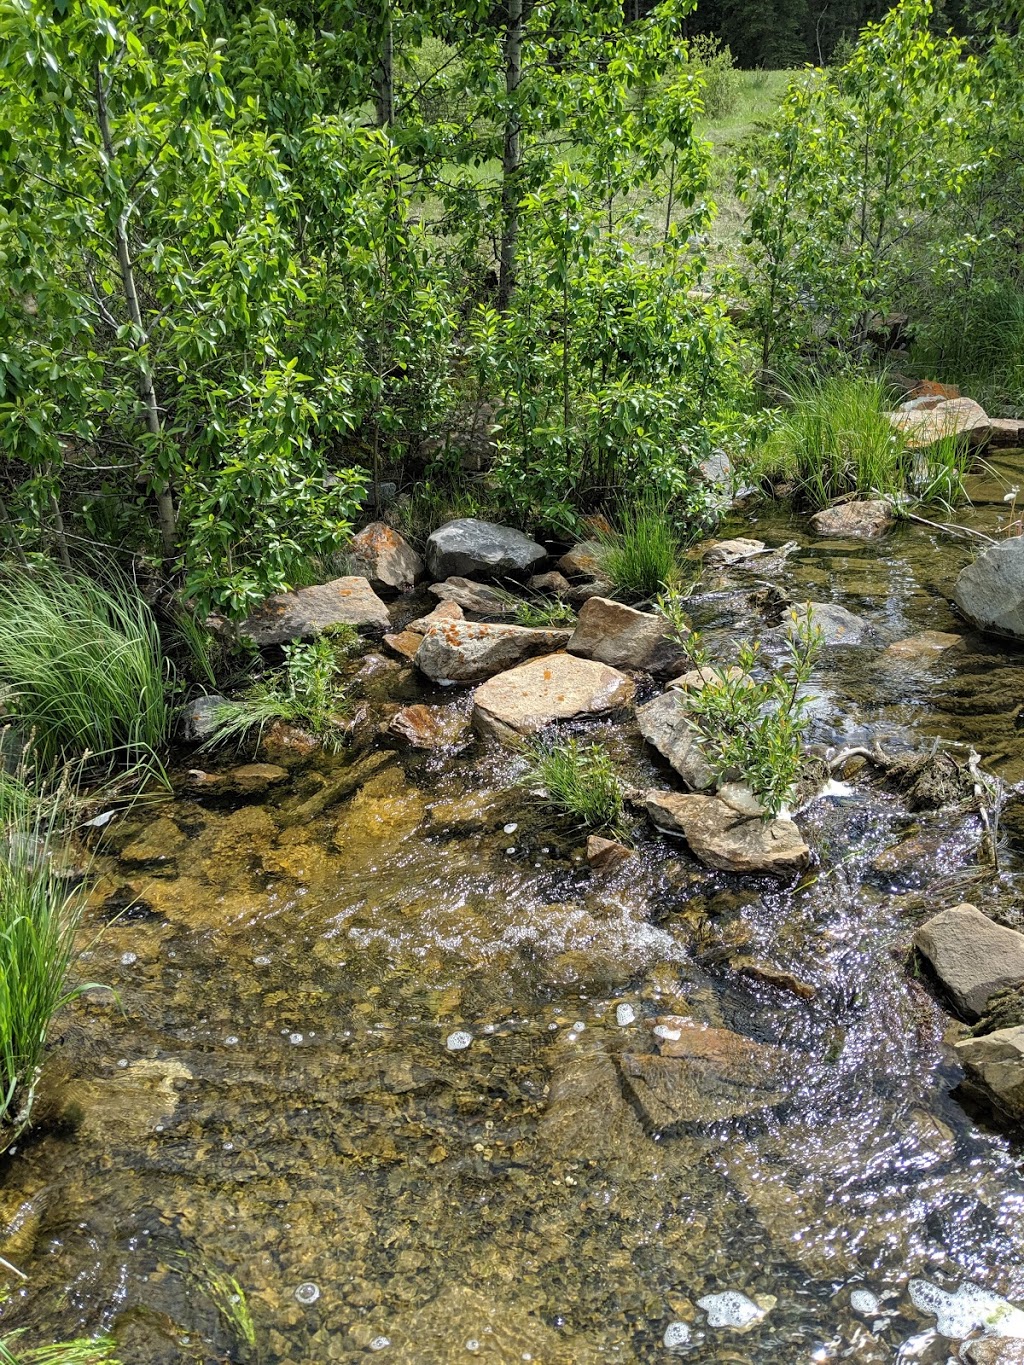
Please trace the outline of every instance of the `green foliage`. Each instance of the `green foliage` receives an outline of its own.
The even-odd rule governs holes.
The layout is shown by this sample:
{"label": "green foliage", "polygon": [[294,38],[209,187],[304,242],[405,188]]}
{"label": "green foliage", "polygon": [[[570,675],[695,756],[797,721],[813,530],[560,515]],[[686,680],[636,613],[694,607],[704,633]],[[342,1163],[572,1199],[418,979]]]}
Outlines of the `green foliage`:
{"label": "green foliage", "polygon": [[712,35],[698,35],[689,42],[689,54],[691,62],[697,67],[700,81],[700,98],[705,118],[718,121],[732,113],[736,105],[737,89],[732,55],[728,46]]}
{"label": "green foliage", "polygon": [[1024,411],[1024,295],[1009,276],[1001,271],[988,274],[970,291],[953,289],[946,293],[937,289],[927,300],[928,310],[917,333],[913,354],[915,371],[929,377],[954,382],[992,412],[1008,407],[1016,412]]}
{"label": "green foliage", "polygon": [[798,620],[795,616],[788,637],[789,659],[778,668],[770,668],[766,677],[759,677],[760,653],[757,643],[741,642],[737,659],[739,673],[713,665],[697,646],[691,651],[696,665],[711,675],[711,681],[693,692],[680,692],[679,703],[707,761],[719,782],[739,779],[748,785],[768,817],[776,816],[791,796],[802,765],[803,735],[809,722],[805,711],[810,700],[805,690],[820,648],[820,634],[809,613]]}
{"label": "green foliage", "polygon": [[17,1339],[21,1333],[13,1333],[0,1341],[0,1365],[122,1365],[115,1355],[117,1349],[115,1341],[111,1337],[82,1338],[45,1347],[21,1349],[17,1348]]}
{"label": "green foliage", "polygon": [[339,748],[343,738],[338,725],[348,708],[339,683],[339,665],[351,649],[351,636],[343,629],[330,634],[324,634],[309,642],[295,642],[284,646],[285,662],[282,668],[274,670],[258,681],[241,697],[218,705],[214,715],[215,727],[204,747],[214,747],[227,743],[240,744],[255,732],[258,739],[268,724],[276,720],[291,722],[308,729],[330,747]]}
{"label": "green foliage", "polygon": [[537,744],[528,754],[529,768],[522,782],[542,788],[546,800],[554,809],[568,816],[584,828],[617,830],[622,820],[623,800],[612,762],[605,748],[598,743],[584,744],[574,739]]}
{"label": "green foliage", "polygon": [[547,598],[540,595],[526,599],[516,599],[515,618],[517,624],[526,627],[546,627],[575,626],[576,614],[570,604],[557,598]]}
{"label": "green foliage", "polygon": [[675,586],[680,576],[679,547],[676,531],[668,509],[650,501],[642,501],[621,514],[623,529],[618,534],[601,536],[600,567],[620,593],[635,599],[653,598],[664,589]]}
{"label": "green foliage", "polygon": [[167,678],[157,627],[151,611],[134,586],[116,579],[109,588],[83,576],[67,579],[54,572],[41,571],[32,574],[12,573],[0,580],[0,682],[7,690],[7,707],[32,739],[33,750],[45,767],[73,757],[108,766],[154,763],[169,734]]}

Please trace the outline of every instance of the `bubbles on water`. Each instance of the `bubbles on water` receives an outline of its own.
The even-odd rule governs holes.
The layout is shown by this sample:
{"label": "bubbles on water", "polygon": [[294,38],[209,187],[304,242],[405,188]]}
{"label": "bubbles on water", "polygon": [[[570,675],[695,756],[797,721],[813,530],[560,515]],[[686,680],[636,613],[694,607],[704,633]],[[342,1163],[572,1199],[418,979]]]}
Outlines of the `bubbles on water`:
{"label": "bubbles on water", "polygon": [[252,962],[256,966],[265,966],[270,965],[271,961],[270,956],[261,954],[254,957]]}
{"label": "bubbles on water", "polygon": [[680,1039],[682,1035],[682,1029],[674,1029],[666,1025],[659,1024],[654,1027],[653,1032],[655,1036],[668,1041],[676,1041]]}
{"label": "bubbles on water", "polygon": [[298,1045],[304,1042],[304,1035],[299,1032],[293,1032],[289,1034],[289,1042],[293,1045]]}
{"label": "bubbles on water", "polygon": [[636,1012],[633,1006],[628,1003],[624,1002],[617,1005],[615,1015],[617,1024],[621,1027],[627,1027],[635,1022],[636,1018]]}
{"label": "bubbles on water", "polygon": [[707,1313],[708,1326],[713,1327],[742,1328],[749,1326],[764,1316],[766,1310],[744,1294],[737,1291],[725,1291],[720,1293],[708,1295],[697,1300],[697,1305]]}
{"label": "bubbles on water", "polygon": [[481,1344],[479,1340],[475,1338],[468,1338],[465,1343],[465,1350],[472,1352],[477,1352],[480,1348]]}
{"label": "bubbles on water", "polygon": [[663,1338],[663,1344],[666,1349],[672,1350],[689,1343],[691,1332],[688,1324],[682,1321],[673,1321],[667,1326]]}
{"label": "bubbles on water", "polygon": [[120,960],[122,965],[129,966],[133,965],[137,962],[138,958],[137,954],[131,951],[127,951],[122,954]]}
{"label": "bubbles on water", "polygon": [[117,1067],[121,1069],[126,1069],[129,1065],[128,1059],[124,1058],[120,1058],[116,1063]]}
{"label": "bubbles on water", "polygon": [[579,1033],[585,1030],[586,1026],[585,1022],[581,1021],[575,1021],[572,1026],[573,1031]]}
{"label": "bubbles on water", "polygon": [[952,1294],[925,1280],[910,1280],[908,1288],[910,1299],[918,1310],[936,1316],[936,1330],[941,1336],[961,1340],[980,1328],[989,1336],[1024,1339],[1024,1312],[1005,1299],[967,1280]]}
{"label": "bubbles on water", "polygon": [[233,1046],[239,1044],[239,1037],[235,1035],[229,1035],[224,1039],[225,1045]]}
{"label": "bubbles on water", "polygon": [[515,822],[509,822],[503,826],[503,831],[507,836],[515,833],[518,828],[518,824]]}
{"label": "bubbles on water", "polygon": [[294,1296],[297,1301],[304,1306],[308,1306],[317,1302],[320,1297],[321,1292],[318,1286],[312,1282],[305,1282],[296,1287],[294,1292]]}
{"label": "bubbles on water", "polygon": [[473,1040],[472,1036],[469,1032],[462,1030],[457,1030],[449,1035],[446,1040],[446,1048],[450,1051],[459,1051],[467,1049],[471,1044]]}
{"label": "bubbles on water", "polygon": [[368,1347],[372,1351],[381,1351],[390,1346],[390,1338],[384,1335],[380,1335],[371,1340]]}
{"label": "bubbles on water", "polygon": [[881,1309],[880,1301],[876,1295],[867,1289],[854,1289],[850,1295],[850,1305],[853,1311],[866,1317],[875,1317]]}

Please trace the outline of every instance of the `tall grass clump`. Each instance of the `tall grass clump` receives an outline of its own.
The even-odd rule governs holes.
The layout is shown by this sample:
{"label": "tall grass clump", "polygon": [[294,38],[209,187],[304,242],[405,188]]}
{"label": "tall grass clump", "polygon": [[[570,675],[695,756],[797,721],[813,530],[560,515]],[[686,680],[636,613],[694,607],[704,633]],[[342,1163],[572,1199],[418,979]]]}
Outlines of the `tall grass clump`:
{"label": "tall grass clump", "polygon": [[558,811],[573,818],[581,826],[591,829],[619,829],[624,808],[622,794],[608,753],[599,743],[583,744],[574,739],[548,743],[538,743],[528,754],[529,767],[523,779],[524,784],[541,789],[547,802]]}
{"label": "tall grass clump", "polygon": [[930,378],[949,379],[991,411],[1006,407],[1018,415],[1024,411],[1024,294],[1007,285],[989,291],[976,290],[966,297],[955,292],[947,299],[932,299],[913,350],[915,372]]}
{"label": "tall grass clump", "polygon": [[651,598],[677,582],[680,576],[679,548],[675,530],[667,510],[653,503],[641,503],[622,516],[623,529],[618,534],[602,536],[600,559],[601,567],[616,589],[624,595],[637,600]]}
{"label": "tall grass clump", "polygon": [[0,581],[0,685],[6,692],[6,706],[33,741],[34,751],[43,767],[88,755],[105,760],[108,766],[152,761],[168,737],[170,716],[166,689],[167,676],[156,622],[151,611],[132,585],[118,582],[107,588],[84,576],[65,578],[52,571],[4,576]]}

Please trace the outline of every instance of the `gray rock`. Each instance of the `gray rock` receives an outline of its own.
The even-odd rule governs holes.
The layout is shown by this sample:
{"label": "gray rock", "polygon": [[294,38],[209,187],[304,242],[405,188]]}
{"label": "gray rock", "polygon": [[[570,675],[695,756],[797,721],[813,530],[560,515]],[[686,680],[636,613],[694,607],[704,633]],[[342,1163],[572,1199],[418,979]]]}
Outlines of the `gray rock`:
{"label": "gray rock", "polygon": [[345,576],[329,582],[270,597],[239,628],[240,635],[261,647],[314,636],[340,624],[386,631],[391,625],[386,605],[376,596],[365,577]]}
{"label": "gray rock", "polygon": [[[802,623],[810,612],[814,625],[821,633],[821,643],[826,646],[853,646],[871,643],[874,633],[869,625],[859,617],[845,608],[831,603],[808,602],[794,605],[793,609],[798,623]],[[787,618],[781,628],[788,634],[793,632],[793,621]]]}
{"label": "gray rock", "polygon": [[738,563],[752,556],[761,554],[766,548],[764,541],[748,538],[736,538],[727,540],[710,542],[703,551],[703,561],[707,566],[719,568]]}
{"label": "gray rock", "polygon": [[811,526],[817,535],[829,537],[847,537],[870,539],[879,537],[892,525],[894,518],[889,504],[884,499],[852,501],[824,509],[811,517]]}
{"label": "gray rock", "polygon": [[213,693],[193,699],[182,710],[182,721],[184,738],[191,742],[200,742],[206,740],[213,732],[216,727],[216,713],[218,708],[226,703],[227,699],[220,694]]}
{"label": "gray rock", "polygon": [[1018,639],[1024,638],[1024,537],[1014,537],[999,542],[985,549],[972,564],[963,569],[957,578],[953,594],[954,603],[966,618],[983,631]]}
{"label": "gray rock", "polygon": [[462,610],[478,615],[493,617],[514,617],[516,610],[515,600],[506,592],[457,576],[453,576],[444,581],[430,585],[429,592],[443,602],[453,603]]}
{"label": "gray rock", "polygon": [[426,545],[427,565],[432,576],[437,579],[458,575],[502,576],[507,574],[526,573],[537,563],[546,557],[546,550],[521,532],[472,518],[451,521],[431,534]]}
{"label": "gray rock", "polygon": [[353,538],[349,550],[349,561],[352,572],[364,576],[375,589],[386,588],[405,592],[414,585],[423,572],[423,561],[403,537],[383,522],[372,522]]}
{"label": "gray rock", "polygon": [[942,398],[935,395],[921,400],[913,400],[898,411],[888,414],[889,421],[895,429],[901,433],[911,449],[925,449],[941,440],[953,438],[972,447],[983,445],[990,439],[992,432],[991,420],[980,405],[968,398]]}
{"label": "gray rock", "polygon": [[646,613],[604,597],[595,596],[588,599],[580,609],[577,626],[567,646],[569,652],[619,668],[643,669],[659,676],[674,673],[683,665],[686,656],[681,647],[670,638],[671,627],[661,614]]}
{"label": "gray rock", "polygon": [[698,738],[686,720],[680,694],[674,688],[637,709],[637,719],[642,736],[669,762],[690,789],[698,791],[713,787],[715,777],[700,748]]}
{"label": "gray rock", "polygon": [[647,793],[646,808],[653,823],[663,832],[683,836],[696,857],[709,866],[729,872],[746,873],[763,872],[785,877],[807,866],[810,854],[795,824],[789,820],[746,817],[715,797],[653,790]]}
{"label": "gray rock", "polygon": [[463,621],[432,628],[425,636],[415,656],[416,666],[434,681],[461,682],[479,682],[512,667],[533,655],[551,653],[564,647],[571,633],[567,630],[535,629],[510,625],[467,622]]}
{"label": "gray rock", "polygon": [[983,1036],[962,1041],[956,1044],[956,1052],[972,1086],[981,1092],[997,1113],[1017,1120],[1024,1119],[1024,1026],[998,1030]]}
{"label": "gray rock", "polygon": [[535,733],[551,723],[584,715],[600,715],[627,705],[632,699],[634,687],[630,679],[607,665],[566,654],[554,654],[532,660],[492,678],[476,690],[473,723],[482,732],[500,739]]}
{"label": "gray rock", "polygon": [[914,945],[929,962],[940,982],[966,1017],[975,1020],[983,1013],[990,996],[997,991],[1024,982],[1024,935],[996,924],[969,902],[942,911],[920,927],[914,937]]}
{"label": "gray rock", "polygon": [[557,571],[549,571],[549,572],[531,577],[527,585],[531,591],[543,594],[552,594],[559,597],[566,595],[570,590],[571,586],[566,578]]}

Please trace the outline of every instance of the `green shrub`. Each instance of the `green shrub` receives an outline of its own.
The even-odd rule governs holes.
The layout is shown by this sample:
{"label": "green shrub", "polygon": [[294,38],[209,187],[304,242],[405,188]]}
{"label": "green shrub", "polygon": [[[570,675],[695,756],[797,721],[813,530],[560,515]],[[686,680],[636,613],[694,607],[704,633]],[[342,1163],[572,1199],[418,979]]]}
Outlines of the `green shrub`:
{"label": "green shrub", "polygon": [[602,537],[601,566],[617,590],[634,599],[650,598],[676,583],[680,575],[678,543],[674,526],[666,509],[650,503],[640,503],[623,517],[624,527],[620,534]]}
{"label": "green shrub", "polygon": [[926,301],[925,319],[918,331],[913,351],[914,371],[931,379],[949,379],[990,409],[1006,406],[1017,412],[1024,411],[1024,295],[1005,280],[996,285],[991,280],[989,289],[978,289],[969,295],[938,291]]}
{"label": "green shrub", "polygon": [[536,744],[529,756],[529,770],[522,781],[541,787],[549,804],[557,810],[572,817],[582,826],[593,829],[606,828],[614,830],[620,827],[623,809],[622,795],[611,760],[606,750],[599,743],[583,744],[574,739]]}
{"label": "green shrub", "polygon": [[338,723],[346,711],[347,703],[339,683],[339,665],[350,651],[353,632],[340,628],[335,632],[321,635],[311,642],[294,642],[284,647],[285,664],[258,681],[240,698],[227,701],[216,708],[214,715],[215,727],[204,747],[214,747],[228,742],[239,744],[256,732],[258,738],[269,723],[278,719],[304,726],[331,747],[340,747],[341,739]]}
{"label": "green shrub", "polygon": [[40,762],[46,765],[70,759],[100,759],[110,768],[116,763],[143,763],[152,761],[167,741],[170,719],[167,695],[167,672],[154,615],[133,586],[120,581],[107,588],[84,576],[66,579],[54,572],[9,575],[0,581],[0,682],[7,687],[8,708],[31,738]]}
{"label": "green shrub", "polygon": [[737,88],[732,55],[728,45],[723,45],[713,34],[697,35],[689,41],[690,61],[697,67],[700,79],[700,96],[706,118],[713,120],[723,118],[732,113],[736,104]]}

